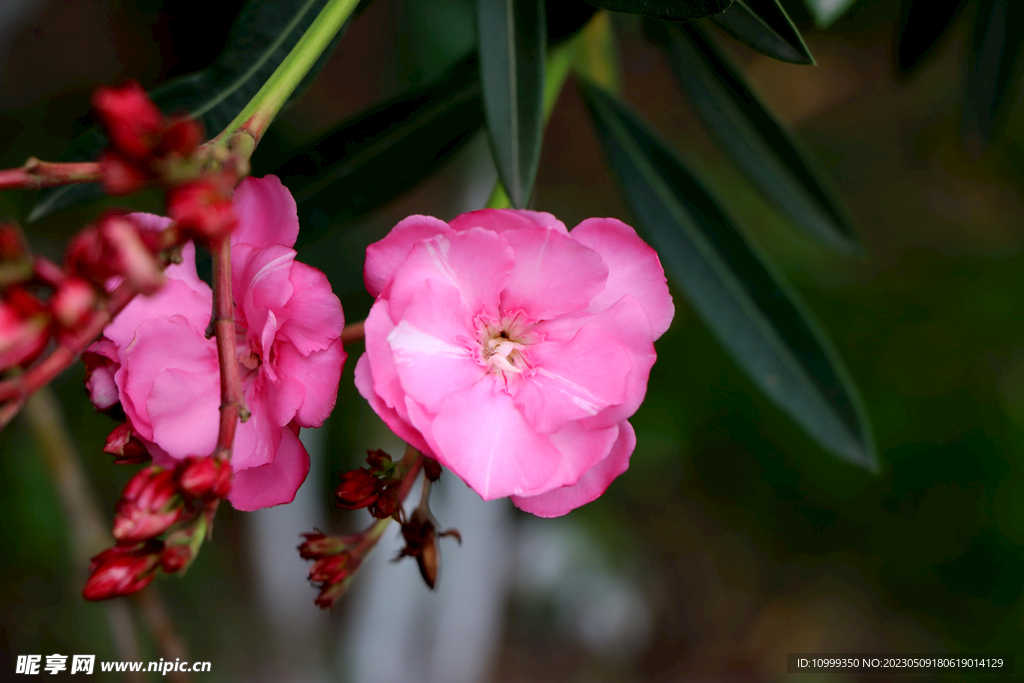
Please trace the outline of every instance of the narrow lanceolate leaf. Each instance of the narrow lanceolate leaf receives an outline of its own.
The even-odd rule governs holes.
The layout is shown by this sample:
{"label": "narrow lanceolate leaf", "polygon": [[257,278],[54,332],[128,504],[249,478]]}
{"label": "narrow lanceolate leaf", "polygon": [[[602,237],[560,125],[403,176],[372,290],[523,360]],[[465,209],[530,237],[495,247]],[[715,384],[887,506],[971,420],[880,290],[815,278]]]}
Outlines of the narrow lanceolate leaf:
{"label": "narrow lanceolate leaf", "polygon": [[589,4],[612,11],[636,14],[654,18],[676,21],[689,21],[718,14],[728,9],[734,0],[586,0]]}
{"label": "narrow lanceolate leaf", "polygon": [[695,25],[679,25],[650,21],[647,26],[649,35],[664,46],[674,72],[707,128],[745,174],[779,210],[791,220],[804,234],[837,253],[849,254],[861,250],[844,203],[836,196],[826,175],[812,156],[804,151],[798,141],[778,122],[745,81],[740,72],[716,46],[707,34]]}
{"label": "narrow lanceolate leaf", "polygon": [[899,30],[897,34],[896,64],[898,72],[902,75],[907,75],[931,52],[947,33],[966,5],[966,0],[903,0],[901,7],[901,14]]}
{"label": "narrow lanceolate leaf", "polygon": [[[203,122],[207,134],[211,136],[224,129],[246,105],[289,53],[329,0],[249,0],[233,26],[224,49],[215,62],[204,70],[177,78],[160,85],[150,93],[155,103],[166,113],[187,113]],[[67,186],[46,191],[29,214],[28,221],[32,222],[56,211],[103,195],[97,184]],[[106,144],[106,139],[95,126],[75,140],[63,156],[63,160],[93,160]],[[334,45],[344,32],[343,28],[296,89],[293,97],[302,91],[321,69]],[[368,3],[364,0],[356,12]]]}
{"label": "narrow lanceolate leaf", "polygon": [[827,28],[846,13],[858,0],[805,0],[806,5],[818,28]]}
{"label": "narrow lanceolate leaf", "polygon": [[539,164],[543,132],[543,105],[546,33],[544,0],[477,0],[478,46],[485,116],[492,151],[500,180],[516,208],[524,208],[529,200]]}
{"label": "narrow lanceolate leaf", "polygon": [[967,87],[964,99],[962,132],[966,149],[975,157],[980,156],[999,135],[1006,122],[1020,85],[1021,75],[1020,53],[1024,42],[1024,4],[1019,0],[979,0],[972,41],[972,59],[968,74]]}
{"label": "narrow lanceolate leaf", "polygon": [[634,114],[603,91],[588,85],[584,92],[613,173],[646,239],[656,248],[671,280],[680,288],[736,362],[771,399],[831,454],[872,471],[877,467],[870,429],[855,389],[828,338],[801,301],[747,239],[704,186],[685,167],[670,147]]}
{"label": "narrow lanceolate leaf", "polygon": [[726,11],[712,18],[717,24],[735,38],[755,50],[775,59],[797,64],[814,64],[814,59],[795,26],[777,0],[735,0],[734,4]]}
{"label": "narrow lanceolate leaf", "polygon": [[484,122],[476,56],[474,52],[458,63],[440,80],[385,102],[343,123],[340,127],[310,144],[294,151],[284,159],[254,159],[254,173],[275,172],[293,193],[303,214],[315,211],[334,222],[349,220],[370,211],[421,181],[462,146]]}

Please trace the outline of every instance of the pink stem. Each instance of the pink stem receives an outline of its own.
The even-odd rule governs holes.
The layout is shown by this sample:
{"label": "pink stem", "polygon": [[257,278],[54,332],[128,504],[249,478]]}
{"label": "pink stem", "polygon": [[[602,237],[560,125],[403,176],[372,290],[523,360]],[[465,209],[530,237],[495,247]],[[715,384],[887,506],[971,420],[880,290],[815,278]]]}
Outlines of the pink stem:
{"label": "pink stem", "polygon": [[224,236],[212,244],[214,291],[214,327],[217,344],[221,383],[221,398],[220,421],[217,445],[214,455],[223,459],[230,459],[234,436],[239,418],[244,421],[250,416],[244,404],[238,363],[234,319],[234,307],[231,282],[230,237]]}
{"label": "pink stem", "polygon": [[37,189],[79,183],[102,181],[102,174],[99,163],[93,162],[63,163],[45,162],[31,156],[21,168],[0,170],[0,190],[11,189]]}

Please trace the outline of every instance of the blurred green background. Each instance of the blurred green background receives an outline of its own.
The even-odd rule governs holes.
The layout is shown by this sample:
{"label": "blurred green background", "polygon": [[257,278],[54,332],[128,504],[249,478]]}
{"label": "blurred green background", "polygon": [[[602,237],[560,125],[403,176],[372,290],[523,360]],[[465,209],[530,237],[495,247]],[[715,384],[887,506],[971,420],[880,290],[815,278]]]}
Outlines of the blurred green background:
{"label": "blurred green background", "polygon": [[[649,635],[627,653],[601,654],[558,625],[553,609],[510,591],[501,637],[486,680],[498,682],[882,681],[888,676],[785,674],[786,652],[1013,652],[1024,667],[1024,326],[1024,203],[1024,127],[1018,102],[1005,138],[986,158],[972,162],[960,148],[959,121],[969,27],[962,18],[913,80],[898,79],[890,64],[900,4],[895,0],[863,0],[827,31],[817,31],[797,3],[786,3],[817,60],[816,68],[782,64],[725,41],[765,100],[816,151],[849,204],[868,248],[864,257],[845,261],[807,243],[740,175],[701,128],[658,50],[645,42],[638,21],[617,15],[625,96],[709,176],[725,205],[803,295],[830,334],[864,397],[877,441],[881,472],[875,477],[829,457],[756,391],[676,292],[677,320],[660,342],[646,402],[632,420],[639,440],[631,465],[600,500],[571,514],[574,532],[595,540],[603,562],[638,585],[649,608]],[[218,53],[239,1],[220,2],[211,18],[208,3],[166,0],[90,2],[52,1],[32,6],[0,52],[0,168],[19,166],[29,154],[54,160],[87,121],[89,92],[97,85],[131,77],[148,86],[204,66]],[[49,476],[23,423],[0,434],[0,649],[5,655],[91,652],[114,660],[103,610],[79,598],[83,569],[70,560],[67,528]],[[282,118],[255,159],[306,142],[360,110],[435,76],[473,44],[472,7],[464,0],[378,0],[354,23],[317,81]],[[256,602],[245,515],[222,509],[214,538],[184,580],[157,581],[193,659],[213,661],[209,681],[264,680],[272,631]],[[487,157],[477,139],[427,181],[367,218],[339,225],[326,220],[300,235],[299,258],[326,271],[351,321],[362,319],[372,303],[361,284],[363,249],[411,212],[451,219],[464,205],[468,181]],[[574,82],[570,79],[549,124],[533,207],[553,213],[570,226],[591,215],[630,218],[612,183]],[[362,348],[352,345],[330,431],[322,507],[338,530],[351,523],[331,508],[330,486],[379,432],[379,424],[352,387],[352,367]],[[93,411],[82,390],[83,370],[78,366],[55,382],[84,461],[108,511],[132,468],[115,468],[100,448],[114,421]],[[51,216],[27,228],[36,249],[58,258],[62,243],[97,210],[95,205]],[[35,199],[32,192],[0,194],[0,211],[23,220]],[[344,605],[322,628],[339,629],[347,617]],[[956,673],[917,680],[974,680],[977,674]],[[159,211],[151,196],[139,196],[131,206]]]}

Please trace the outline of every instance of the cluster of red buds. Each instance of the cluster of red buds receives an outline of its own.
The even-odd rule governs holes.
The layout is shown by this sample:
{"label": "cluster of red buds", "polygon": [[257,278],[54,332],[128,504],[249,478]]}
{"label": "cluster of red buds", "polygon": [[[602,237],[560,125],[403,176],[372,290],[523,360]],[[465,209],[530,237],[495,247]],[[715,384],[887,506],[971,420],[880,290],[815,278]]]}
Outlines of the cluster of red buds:
{"label": "cluster of red buds", "polygon": [[304,533],[305,540],[298,548],[301,558],[315,561],[309,572],[309,580],[317,584],[320,591],[315,601],[316,605],[323,609],[331,609],[345,592],[350,578],[354,575],[362,561],[365,551],[369,549],[362,534],[346,536],[330,536],[316,529],[313,533]]}
{"label": "cluster of red buds", "polygon": [[[42,257],[32,255],[21,231],[14,224],[0,224],[0,371],[26,370],[0,384],[0,429],[20,408],[26,396],[49,381],[99,335],[105,325],[137,294],[153,294],[164,284],[163,267],[179,258],[178,248],[190,239],[206,242],[225,237],[237,222],[231,202],[231,191],[246,164],[227,151],[211,152],[200,146],[203,138],[202,124],[184,117],[165,117],[138,84],[131,81],[123,86],[98,89],[93,100],[96,115],[111,143],[98,164],[100,177],[109,194],[124,194],[154,183],[166,191],[167,212],[174,221],[165,229],[152,229],[124,212],[108,211],[78,233],[67,246],[63,268]],[[58,165],[30,160],[23,173],[50,174],[57,180],[64,179]],[[56,350],[40,360],[52,340]]]}
{"label": "cluster of red buds", "polygon": [[189,566],[204,538],[217,505],[231,490],[232,471],[229,463],[214,457],[189,457],[171,469],[151,465],[139,471],[128,482],[116,506],[113,533],[117,545],[96,556],[90,566],[90,575],[83,590],[83,596],[89,600],[102,600],[129,594],[142,589],[152,581],[158,568],[169,574],[183,571]]}
{"label": "cluster of red buds", "polygon": [[100,166],[106,191],[111,194],[123,194],[135,191],[153,182],[161,182],[167,189],[168,215],[177,223],[179,230],[191,237],[211,239],[225,235],[236,223],[231,201],[231,192],[238,175],[231,169],[216,173],[204,173],[200,156],[196,152],[204,136],[200,122],[184,117],[165,117],[136,82],[128,82],[119,87],[98,89],[93,99],[94,109],[110,141],[110,146],[101,157]]}
{"label": "cluster of red buds", "polygon": [[[367,467],[345,472],[335,493],[338,507],[349,510],[366,508],[378,520],[394,519],[400,523],[405,546],[394,560],[414,556],[424,580],[432,590],[436,584],[440,561],[438,539],[449,535],[462,540],[457,530],[438,531],[438,525],[429,508],[430,487],[441,476],[441,465],[434,460],[421,455],[409,446],[404,460],[396,462],[383,450],[367,451]],[[381,521],[362,532],[347,536],[331,536],[319,531],[303,534],[306,540],[298,547],[301,557],[316,561],[308,574],[310,581],[318,585],[320,592],[315,602],[320,608],[331,608],[338,602],[367,553],[376,543],[384,527]],[[419,505],[407,519],[401,504],[421,466],[424,473],[424,487]]]}
{"label": "cluster of red buds", "polygon": [[341,477],[341,482],[335,492],[337,507],[348,510],[367,508],[371,515],[378,519],[385,519],[392,516],[399,504],[398,494],[401,483],[399,464],[394,462],[386,452],[379,450],[367,451],[368,466],[346,472]]}

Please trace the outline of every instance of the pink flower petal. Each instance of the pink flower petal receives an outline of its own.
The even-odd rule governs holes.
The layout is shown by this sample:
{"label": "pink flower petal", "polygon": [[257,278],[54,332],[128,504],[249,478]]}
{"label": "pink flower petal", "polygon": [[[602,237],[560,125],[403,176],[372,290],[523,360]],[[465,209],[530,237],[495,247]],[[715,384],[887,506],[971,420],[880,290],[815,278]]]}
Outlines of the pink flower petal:
{"label": "pink flower petal", "polygon": [[446,223],[430,216],[414,215],[406,218],[397,224],[385,238],[367,247],[364,269],[364,279],[368,292],[375,298],[381,294],[393,279],[398,268],[405,260],[415,245],[424,240],[439,235],[453,235],[453,231]]}
{"label": "pink flower petal", "polygon": [[537,434],[528,424],[493,374],[463,392],[453,394],[430,425],[432,441],[437,444],[437,451],[444,454],[445,464],[485,500],[530,492],[541,486],[554,472],[561,455],[545,436]]}
{"label": "pink flower petal", "polygon": [[514,403],[534,429],[545,434],[560,430],[567,422],[595,416],[610,406],[624,403],[626,399],[626,378],[631,368],[631,361],[627,352],[614,336],[597,327],[582,327],[570,341],[545,341],[528,347],[528,359],[535,371],[532,377],[524,378],[516,387]]}
{"label": "pink flower petal", "polygon": [[233,205],[238,218],[238,224],[231,236],[231,245],[246,244],[261,248],[277,245],[293,247],[297,238],[299,229],[296,204],[293,197],[276,176],[270,175],[261,178],[246,177],[234,191]]}
{"label": "pink flower petal", "polygon": [[549,319],[569,313],[585,310],[592,299],[603,290],[609,271],[598,253],[551,229],[534,228],[525,230],[507,231],[502,235],[513,249],[515,263],[501,296],[501,308],[508,313],[521,310],[535,320]]}
{"label": "pink flower petal", "polygon": [[472,346],[480,346],[470,321],[471,317],[462,304],[460,294],[454,287],[428,280],[407,306],[403,320],[388,334],[387,341],[392,354],[392,359],[402,387],[407,396],[418,402],[431,412],[437,412],[451,394],[465,390],[483,378],[488,371],[473,358]]}
{"label": "pink flower petal", "polygon": [[667,281],[657,253],[638,236],[633,228],[614,218],[590,218],[582,222],[571,231],[570,237],[600,254],[609,269],[608,281],[604,291],[591,302],[590,311],[597,312],[612,305],[623,295],[629,295],[636,299],[647,313],[656,340],[668,329],[674,315],[674,305],[667,285]]}
{"label": "pink flower petal", "polygon": [[625,380],[624,399],[621,403],[610,405],[595,416],[582,419],[583,425],[589,428],[602,429],[619,423],[634,414],[641,404],[644,398],[651,369],[656,359],[656,354],[646,313],[637,301],[627,294],[609,308],[596,314],[583,314],[575,316],[566,316],[557,320],[544,322],[536,326],[538,332],[545,335],[547,342],[571,339],[582,329],[587,327],[603,330],[613,336],[629,356],[630,364]]}
{"label": "pink flower petal", "polygon": [[458,216],[450,222],[450,227],[460,233],[478,227],[498,233],[513,230],[527,229],[539,227],[550,228],[563,235],[567,235],[568,231],[565,225],[550,213],[525,210],[491,209],[485,209],[476,211],[464,213]]}
{"label": "pink flower petal", "polygon": [[[361,396],[368,401],[374,411],[397,436],[413,446],[422,453],[431,457],[436,457],[434,450],[429,446],[420,432],[413,427],[392,407],[388,406],[374,389],[374,379],[370,366],[368,354],[364,353],[357,361],[354,373],[354,383]],[[403,414],[406,414],[405,405],[403,400]]]}
{"label": "pink flower petal", "polygon": [[304,356],[289,343],[280,343],[277,349],[277,363],[282,375],[291,380],[301,383],[304,390],[303,399],[295,414],[295,420],[301,427],[320,427],[335,407],[342,368],[347,356],[343,349],[340,339],[336,339],[330,346],[323,350],[311,352],[308,356]]}
{"label": "pink flower petal", "polygon": [[215,372],[192,372],[176,368],[167,368],[156,376],[146,404],[147,413],[152,425],[152,441],[158,443],[167,454],[176,459],[197,455],[207,455],[213,451],[216,445],[219,423],[220,389],[219,374]]}
{"label": "pink flower petal", "polygon": [[513,503],[520,509],[538,516],[547,518],[562,516],[574,509],[593,501],[603,494],[614,479],[628,469],[629,459],[636,445],[636,437],[632,426],[624,420],[619,426],[619,435],[606,458],[586,472],[575,484],[556,489],[534,496],[512,496]]}
{"label": "pink flower petal", "polygon": [[[296,254],[292,248],[279,245],[263,248],[256,248],[246,245],[239,245],[232,248],[232,265],[233,295],[243,315],[237,322],[241,328],[248,329],[248,339],[268,358],[270,351],[270,346],[280,326],[292,317],[289,301],[293,298],[294,289],[289,278]],[[267,329],[272,315],[274,321]]]}
{"label": "pink flower petal", "polygon": [[396,326],[390,319],[388,302],[380,298],[372,307],[365,323],[365,345],[368,352],[363,356],[367,363],[367,376],[372,377],[373,383],[369,390],[381,397],[386,406],[397,412],[397,416],[408,423],[408,418],[404,406],[404,393],[394,364],[390,346],[386,339]]}
{"label": "pink flower petal", "polygon": [[243,385],[244,400],[251,415],[249,420],[238,425],[236,432],[232,460],[237,469],[245,469],[265,465],[271,462],[280,445],[280,424],[276,424],[272,418],[268,399],[267,381],[265,377],[257,375],[255,379]]}
{"label": "pink flower petal", "polygon": [[294,293],[287,303],[287,307],[292,316],[281,325],[278,337],[290,341],[301,354],[305,355],[328,348],[339,336],[345,324],[341,303],[337,296],[333,293],[326,275],[317,269],[299,262],[294,262],[291,267],[289,278]]}
{"label": "pink flower petal", "polygon": [[308,474],[310,463],[309,457],[301,442],[289,427],[280,428],[280,444],[271,463],[261,466],[242,469],[233,461],[232,465],[235,469],[233,483],[228,498],[234,508],[243,511],[252,511],[267,507],[290,503]]}
{"label": "pink flower petal", "polygon": [[[177,369],[200,376],[209,375],[220,378],[215,340],[209,340],[183,316],[175,315],[144,321],[140,324],[132,344],[124,351],[125,357],[117,376],[123,379],[123,384],[119,384],[122,397],[122,407],[136,429],[144,438],[152,440],[152,422],[147,404],[158,374],[170,369]],[[181,387],[181,392],[188,397],[193,389],[186,385]],[[195,429],[205,429],[205,423],[196,425]]]}
{"label": "pink flower petal", "polygon": [[457,288],[466,309],[472,315],[484,313],[495,315],[501,291],[505,286],[514,263],[512,250],[504,240],[494,233],[479,229],[450,236],[439,235],[418,243],[411,251],[394,277],[388,299],[393,320],[404,316],[406,306],[429,280]]}

